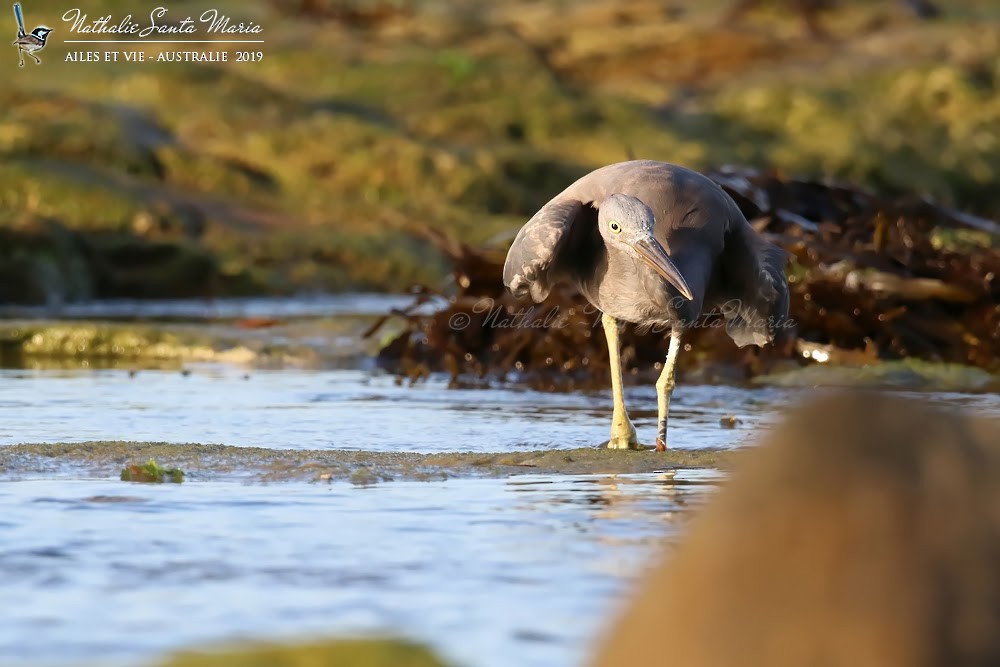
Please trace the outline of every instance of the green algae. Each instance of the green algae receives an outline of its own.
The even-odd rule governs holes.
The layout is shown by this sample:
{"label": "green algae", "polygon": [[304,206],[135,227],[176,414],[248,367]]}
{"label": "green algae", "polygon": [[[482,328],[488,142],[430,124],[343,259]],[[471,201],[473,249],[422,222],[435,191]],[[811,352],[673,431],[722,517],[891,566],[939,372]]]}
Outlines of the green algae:
{"label": "green algae", "polygon": [[[206,328],[158,326],[131,323],[15,321],[0,325],[0,362],[7,366],[18,367],[56,365],[69,360],[86,365],[104,366],[126,364],[172,368],[178,368],[185,362],[222,362],[249,364],[259,360],[262,345],[251,345],[232,336],[221,335]],[[270,353],[280,355],[284,351],[272,348]]]}
{"label": "green algae", "polygon": [[48,444],[19,444],[0,448],[0,472],[6,477],[56,476],[66,474],[105,477],[129,461],[155,459],[170,460],[176,468],[184,469],[186,479],[238,480],[265,482],[304,481],[344,481],[363,486],[394,480],[430,481],[456,477],[502,477],[524,474],[623,474],[646,473],[675,468],[725,468],[734,454],[730,449],[678,449],[660,453],[649,450],[609,450],[603,447],[494,453],[457,452],[432,454],[349,450],[299,450],[202,444],[99,441],[95,442]]}
{"label": "green algae", "polygon": [[263,644],[212,652],[181,652],[159,663],[159,667],[325,667],[336,665],[355,667],[447,667],[444,663],[427,648],[411,642],[394,639],[346,639],[286,645]]}
{"label": "green algae", "polygon": [[141,325],[124,325],[71,322],[67,323],[38,324],[33,323],[15,327],[5,327],[0,333],[6,340],[19,343],[21,354],[32,356],[65,357],[70,356],[166,359],[207,358],[212,356],[213,351],[208,345],[192,336],[184,336]]}
{"label": "green algae", "polygon": [[162,483],[167,482],[181,484],[184,479],[184,472],[178,468],[165,468],[156,463],[151,457],[146,464],[140,465],[134,464],[124,467],[120,474],[121,481],[146,483]]}
{"label": "green algae", "polygon": [[[214,362],[271,367],[279,366],[314,367],[328,361],[338,361],[372,354],[378,341],[363,340],[362,334],[376,318],[368,315],[343,315],[336,318],[277,321],[262,329],[242,326],[240,320],[193,323],[164,321],[156,323],[76,320],[62,321],[26,320],[8,320],[0,324],[0,366],[52,368],[85,366],[106,367],[179,368],[189,362]],[[318,345],[316,340],[340,340],[337,346]]]}

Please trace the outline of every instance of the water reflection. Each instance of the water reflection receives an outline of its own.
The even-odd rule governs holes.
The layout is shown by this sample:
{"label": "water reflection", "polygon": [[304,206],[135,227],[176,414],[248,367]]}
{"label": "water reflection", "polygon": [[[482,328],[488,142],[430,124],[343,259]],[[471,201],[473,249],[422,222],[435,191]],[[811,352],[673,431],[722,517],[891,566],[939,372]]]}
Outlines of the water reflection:
{"label": "water reflection", "polygon": [[675,475],[556,477],[525,476],[512,480],[454,480],[438,483],[391,483],[363,489],[344,484],[290,484],[274,487],[211,483],[159,486],[126,485],[110,481],[36,481],[0,483],[0,504],[8,509],[0,528],[0,598],[20,601],[5,607],[0,632],[0,654],[19,665],[114,664],[146,659],[177,647],[242,638],[281,639],[382,630],[426,641],[461,664],[480,667],[518,665],[554,667],[579,664],[591,638],[632,576],[638,573],[663,534],[674,535],[683,525],[675,520],[704,500],[718,476],[680,471]]}

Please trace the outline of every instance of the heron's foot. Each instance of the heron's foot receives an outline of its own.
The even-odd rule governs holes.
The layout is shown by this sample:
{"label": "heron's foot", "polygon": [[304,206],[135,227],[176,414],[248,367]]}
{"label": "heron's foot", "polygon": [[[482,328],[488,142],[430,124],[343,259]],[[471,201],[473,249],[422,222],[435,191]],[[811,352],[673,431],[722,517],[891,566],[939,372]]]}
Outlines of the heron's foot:
{"label": "heron's foot", "polygon": [[656,442],[655,451],[660,452],[666,452],[668,448],[664,438],[657,437]]}
{"label": "heron's foot", "polygon": [[642,448],[636,439],[613,438],[608,441],[607,448],[612,449],[620,449],[625,450],[629,449],[633,450],[637,450]]}
{"label": "heron's foot", "polygon": [[640,449],[636,431],[630,420],[623,424],[617,423],[613,424],[611,436],[608,442],[607,447],[611,449]]}

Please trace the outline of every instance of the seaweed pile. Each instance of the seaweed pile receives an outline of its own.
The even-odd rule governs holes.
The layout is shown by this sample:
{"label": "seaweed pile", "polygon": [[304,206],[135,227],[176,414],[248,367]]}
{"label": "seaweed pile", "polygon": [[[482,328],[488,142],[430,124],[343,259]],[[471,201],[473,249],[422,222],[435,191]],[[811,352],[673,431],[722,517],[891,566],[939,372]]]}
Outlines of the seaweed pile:
{"label": "seaweed pile", "polygon": [[[701,327],[688,331],[678,363],[681,374],[705,381],[739,381],[796,364],[821,363],[865,365],[882,360],[910,358],[975,366],[995,373],[1000,367],[1000,224],[964,213],[919,195],[882,196],[853,185],[788,178],[776,173],[727,167],[708,174],[732,196],[756,230],[788,252],[792,326],[773,346],[737,348],[726,335],[718,316],[705,318]],[[431,241],[452,261],[454,282],[447,291],[447,306],[426,315],[421,307],[446,293],[421,288],[410,308],[392,313],[406,319],[406,329],[382,348],[378,362],[402,378],[416,381],[434,372],[448,372],[453,385],[513,381],[548,390],[602,387],[608,383],[608,354],[599,314],[571,288],[557,288],[543,305],[516,299],[505,290],[501,279],[506,247],[471,248],[432,229],[420,228],[413,231]],[[641,334],[628,325],[622,335],[625,374],[649,378],[657,371],[666,349],[663,334]]]}

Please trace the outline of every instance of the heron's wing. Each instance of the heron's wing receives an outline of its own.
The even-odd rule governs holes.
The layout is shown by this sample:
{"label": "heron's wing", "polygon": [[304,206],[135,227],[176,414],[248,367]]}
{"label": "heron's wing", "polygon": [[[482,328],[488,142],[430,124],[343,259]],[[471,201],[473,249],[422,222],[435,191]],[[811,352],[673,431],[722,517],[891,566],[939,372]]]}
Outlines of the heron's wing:
{"label": "heron's wing", "polygon": [[530,295],[534,301],[540,302],[548,296],[554,283],[550,270],[573,224],[584,205],[581,200],[559,197],[551,201],[536,213],[519,231],[507,255],[504,270],[504,283],[516,297]]}

